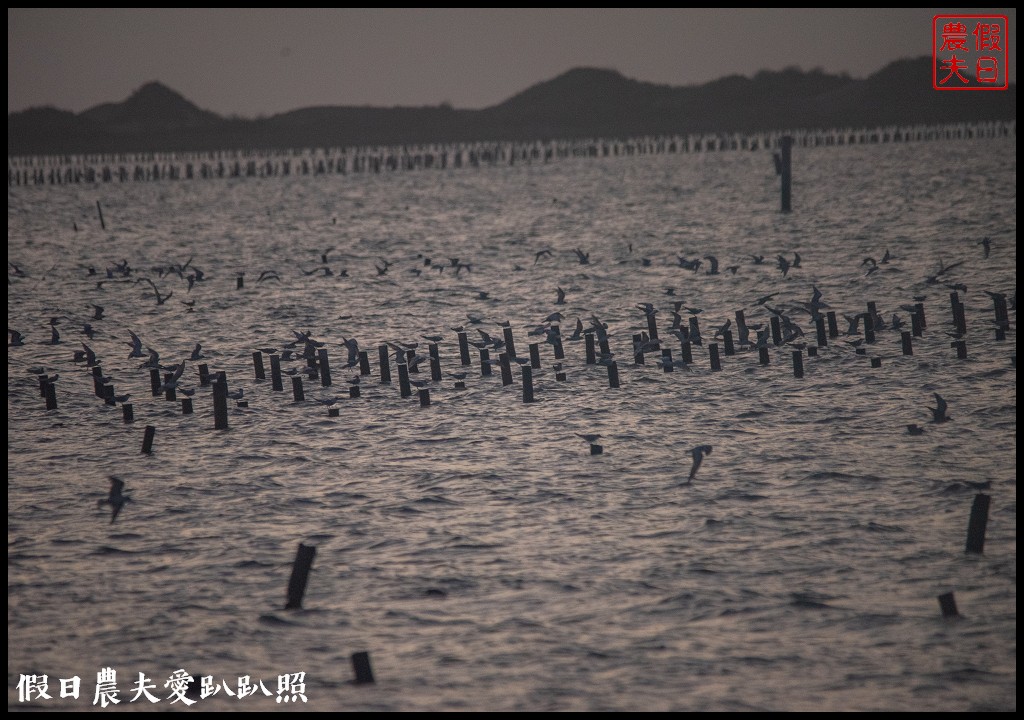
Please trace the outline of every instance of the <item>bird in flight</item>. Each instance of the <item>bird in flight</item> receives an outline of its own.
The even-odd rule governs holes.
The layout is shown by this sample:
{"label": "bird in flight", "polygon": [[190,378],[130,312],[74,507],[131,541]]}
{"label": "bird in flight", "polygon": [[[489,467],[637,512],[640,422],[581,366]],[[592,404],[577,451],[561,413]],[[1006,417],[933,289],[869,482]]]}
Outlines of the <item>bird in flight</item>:
{"label": "bird in flight", "polygon": [[948,403],[937,393],[933,393],[938,407],[932,408],[928,408],[932,411],[934,423],[942,423],[953,419],[947,415]]}
{"label": "bird in flight", "polygon": [[703,461],[704,455],[710,455],[712,451],[712,446],[708,445],[700,445],[691,450],[693,461],[689,476],[687,481],[685,484],[691,483]]}
{"label": "bird in flight", "polygon": [[111,485],[108,497],[97,501],[98,508],[108,504],[112,507],[112,512],[110,524],[113,524],[125,503],[131,500],[130,496],[123,493],[124,485],[124,481],[115,476],[110,476]]}

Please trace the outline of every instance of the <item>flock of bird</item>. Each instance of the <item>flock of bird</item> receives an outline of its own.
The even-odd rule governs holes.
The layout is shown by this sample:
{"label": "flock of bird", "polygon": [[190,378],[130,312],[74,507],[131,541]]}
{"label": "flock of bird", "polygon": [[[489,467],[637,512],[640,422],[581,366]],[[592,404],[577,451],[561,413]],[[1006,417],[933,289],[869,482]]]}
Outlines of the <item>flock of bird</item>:
{"label": "flock of bird", "polygon": [[[681,299],[671,299],[668,308],[659,308],[649,301],[635,305],[647,320],[665,311],[673,318],[666,332],[682,343],[703,346],[705,332],[717,339],[734,330],[740,348],[764,348],[771,343],[772,326],[767,322],[746,322],[738,312],[735,326],[731,320],[702,332],[699,320],[703,308],[690,306]],[[173,288],[164,293],[152,276],[164,284],[173,279],[183,283],[186,297],[200,284],[208,282],[207,274],[194,265],[192,256],[183,263],[169,263],[150,268],[150,273],[140,273],[125,259],[111,263],[102,272],[87,266],[85,278],[96,282],[94,292],[103,293],[110,285],[145,286],[148,291],[141,296],[163,307],[175,293]],[[756,312],[768,312],[768,319],[777,318],[783,344],[802,349],[805,345],[801,320],[815,321],[829,308],[820,289],[813,285],[806,301],[776,303],[781,290],[754,299],[747,307]],[[192,396],[196,388],[184,387],[183,378],[187,363],[203,359],[202,344],[197,342],[190,355],[168,365],[161,361],[161,355],[131,329],[126,329],[127,359],[140,359],[139,368],[158,369],[167,373],[160,389]],[[553,345],[581,340],[586,332],[593,332],[599,340],[607,340],[610,326],[593,313],[585,325],[581,316],[576,317],[572,333],[561,332],[567,316],[558,310],[527,326],[527,336]],[[309,361],[326,342],[314,339],[310,331],[295,331],[292,339],[277,346],[258,348],[296,365],[282,369],[285,374],[317,376],[316,363]],[[464,325],[450,327],[455,332],[476,332],[469,344],[496,355],[506,351],[504,336],[481,327],[488,321],[479,314],[467,313]],[[875,331],[900,330],[906,323],[895,311],[888,322],[880,313],[846,314],[848,343],[852,346],[861,346],[860,324],[869,317]],[[473,272],[473,263],[452,256],[439,264],[424,253],[417,253],[409,273],[418,276],[427,270],[458,275]],[[393,351],[396,362],[406,363],[411,372],[429,361],[418,341],[387,340],[385,344]],[[710,276],[721,275],[719,258],[710,254],[691,258],[677,254],[678,268]],[[296,267],[301,276],[350,277],[348,269],[335,271],[330,267],[334,246],[319,252],[320,265],[311,270]],[[112,475],[109,496],[97,504],[111,506],[113,523],[130,497],[124,493],[124,482]],[[82,335],[91,343],[105,318],[105,308],[96,302],[88,304],[93,314],[80,319]],[[938,269],[924,278],[923,285],[942,283],[959,292],[967,291],[962,284],[945,282],[962,261],[946,264],[940,258]],[[702,443],[691,450],[692,465],[684,485],[692,483],[705,457],[712,453],[712,445]],[[345,353],[344,370],[359,366],[359,341],[342,336],[340,346]],[[83,339],[71,360],[93,368],[100,363],[96,351]],[[784,279],[802,262],[799,252],[791,257],[778,253],[775,264]],[[63,320],[73,320],[70,313],[50,317],[48,345],[63,343],[58,327]],[[880,261],[867,256],[861,265],[869,276],[894,260],[887,248]],[[949,422],[948,403],[935,392],[936,408],[931,408],[933,424]],[[660,343],[644,330],[633,353],[657,352]],[[261,270],[256,283],[290,281],[284,269]],[[385,276],[401,261],[378,258],[374,265],[378,278]],[[547,247],[534,252],[533,265],[555,261],[557,251]],[[30,275],[9,260],[9,285]],[[26,335],[9,327],[9,347],[24,346]],[[579,265],[591,265],[591,254],[578,247],[571,251]],[[690,364],[681,359],[658,358],[659,365],[688,369]],[[986,291],[994,300],[1000,298],[1015,310],[1015,295]],[[556,286],[553,305],[566,306],[567,290]],[[604,349],[594,362],[607,365],[614,362],[614,353]],[[421,335],[421,339],[435,345],[446,339],[441,334]],[[909,435],[922,435],[926,430],[919,424],[908,424]],[[988,237],[979,242],[987,259],[993,245]],[[766,265],[765,255],[751,255],[752,265]],[[581,437],[594,446],[600,435],[584,433]],[[735,276],[742,264],[727,265],[723,270]],[[491,300],[488,290],[477,290],[477,299]],[[467,372],[448,373],[459,382],[466,380]],[[195,299],[183,300],[188,312],[195,311]],[[664,288],[666,297],[678,298],[675,287]],[[411,384],[424,388],[431,382],[412,378]],[[317,399],[322,404],[333,405],[339,397]],[[521,355],[509,359],[525,365],[531,361]],[[126,403],[131,395],[114,395],[115,402]],[[640,266],[651,266],[651,258],[639,258]],[[229,396],[241,399],[244,391],[240,388]],[[915,310],[909,303],[899,308],[909,313]],[[237,272],[239,288],[246,272]],[[498,357],[480,361],[498,365]],[[525,268],[516,262],[511,269],[519,272]],[[359,374],[347,381],[358,386]],[[41,375],[47,374],[44,368],[32,368]],[[926,298],[921,294],[913,299],[920,302]],[[499,325],[502,331],[510,324]]]}

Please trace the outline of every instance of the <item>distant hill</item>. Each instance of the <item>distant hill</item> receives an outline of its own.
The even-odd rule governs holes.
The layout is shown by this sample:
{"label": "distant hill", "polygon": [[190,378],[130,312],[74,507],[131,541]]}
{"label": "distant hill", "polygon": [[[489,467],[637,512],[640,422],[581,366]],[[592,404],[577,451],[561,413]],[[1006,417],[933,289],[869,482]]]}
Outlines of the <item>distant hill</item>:
{"label": "distant hill", "polygon": [[258,120],[229,119],[199,108],[158,81],[146,84],[121,103],[106,103],[76,114],[51,108],[34,108],[8,116],[8,155],[352,146],[593,137],[620,137],[809,128],[868,127],[898,124],[931,124],[985,120],[1007,120],[1016,118],[1016,85],[999,92],[943,92],[932,89],[932,60],[928,56],[894,62],[866,79],[793,69],[776,72],[763,71],[752,77],[730,76],[699,86],[675,87],[632,80],[611,69],[578,68],[531,87],[501,103],[482,110],[456,110],[447,106],[382,108],[333,106],[304,108]]}

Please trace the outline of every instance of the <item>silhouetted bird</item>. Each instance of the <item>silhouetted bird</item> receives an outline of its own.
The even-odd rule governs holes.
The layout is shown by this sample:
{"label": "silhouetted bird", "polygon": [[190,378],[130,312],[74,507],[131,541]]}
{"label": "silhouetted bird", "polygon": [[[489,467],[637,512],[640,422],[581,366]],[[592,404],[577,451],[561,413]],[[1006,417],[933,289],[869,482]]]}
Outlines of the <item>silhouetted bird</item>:
{"label": "silhouetted bird", "polygon": [[108,504],[112,507],[111,523],[112,525],[125,503],[131,500],[130,496],[123,493],[124,481],[114,476],[110,476],[111,485],[108,497],[97,501],[98,508]]}
{"label": "silhouetted bird", "polygon": [[953,419],[947,415],[948,403],[937,393],[933,393],[937,403],[937,407],[933,408],[929,408],[933,414],[933,423],[942,423]]}
{"label": "silhouetted bird", "polygon": [[686,484],[692,482],[702,462],[705,455],[710,455],[712,451],[712,446],[708,445],[703,445],[693,448],[691,451],[693,462],[689,476]]}

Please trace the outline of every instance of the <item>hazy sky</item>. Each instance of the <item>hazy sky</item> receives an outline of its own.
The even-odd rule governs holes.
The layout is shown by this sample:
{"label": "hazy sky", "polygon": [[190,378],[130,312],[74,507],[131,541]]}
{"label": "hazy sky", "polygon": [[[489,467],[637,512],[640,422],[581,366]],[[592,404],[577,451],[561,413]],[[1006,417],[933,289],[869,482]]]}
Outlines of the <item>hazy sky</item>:
{"label": "hazy sky", "polygon": [[576,9],[546,10],[474,9],[8,9],[8,111],[46,105],[79,112],[102,102],[121,101],[144,83],[157,79],[206,110],[251,117],[317,105],[420,106],[447,102],[460,109],[491,106],[534,84],[580,66],[611,68],[637,80],[676,85],[699,84],[729,74],[751,75],[761,69],[778,70],[791,65],[865,77],[897,58],[932,54],[932,15],[959,12],[1006,14],[1009,18],[1010,81],[1015,82],[1016,10],[945,8],[864,10]]}

